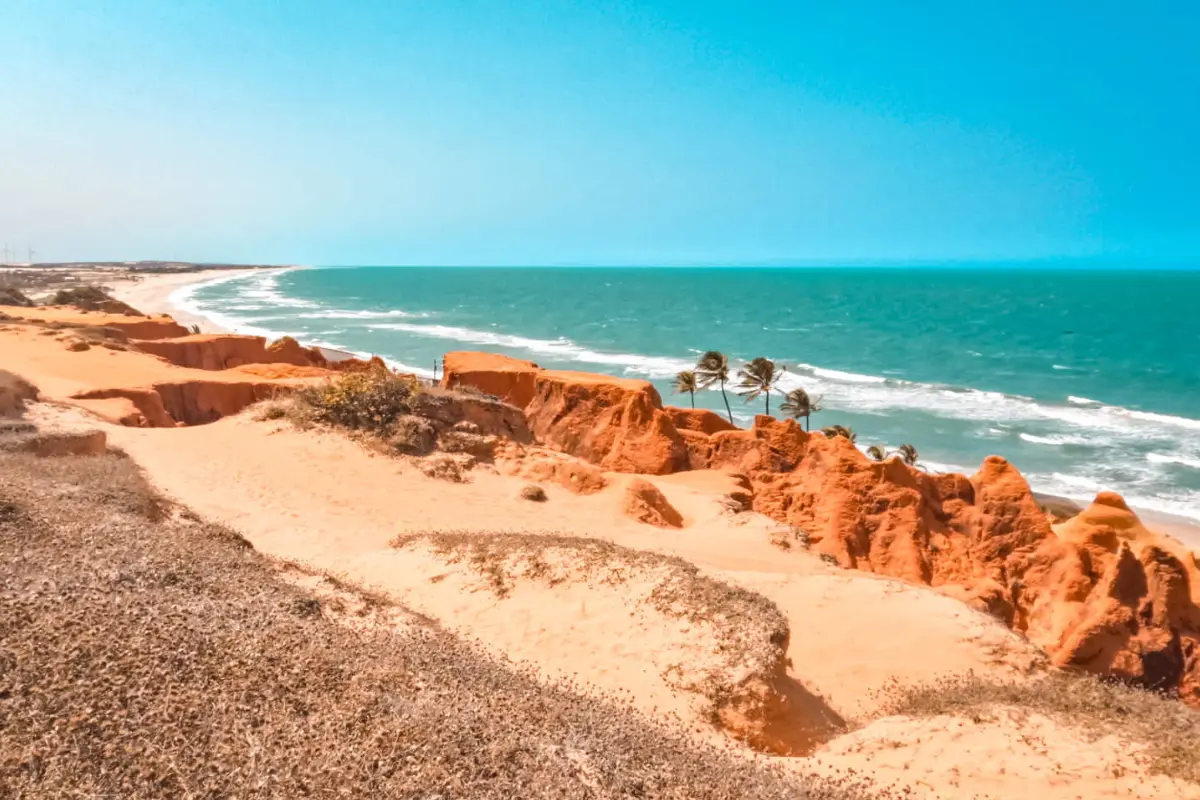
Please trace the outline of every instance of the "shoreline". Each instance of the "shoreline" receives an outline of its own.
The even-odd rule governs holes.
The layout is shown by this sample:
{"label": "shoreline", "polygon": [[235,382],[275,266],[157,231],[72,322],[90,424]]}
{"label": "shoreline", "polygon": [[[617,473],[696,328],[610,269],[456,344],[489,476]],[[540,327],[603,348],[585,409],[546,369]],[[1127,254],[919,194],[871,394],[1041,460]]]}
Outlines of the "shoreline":
{"label": "shoreline", "polygon": [[[184,326],[198,325],[202,333],[237,333],[232,329],[218,325],[208,318],[181,308],[171,301],[171,296],[178,290],[213,280],[262,272],[264,268],[248,268],[237,270],[203,270],[184,273],[143,275],[139,281],[122,282],[111,287],[113,296],[148,314],[169,314]],[[1200,551],[1200,520],[1153,510],[1135,505],[1131,507],[1143,522],[1158,531],[1176,538],[1190,548]],[[1064,499],[1084,507],[1091,503],[1093,496],[1074,496],[1042,492],[1032,487],[1039,497]],[[333,361],[354,357],[352,353],[314,344]]]}

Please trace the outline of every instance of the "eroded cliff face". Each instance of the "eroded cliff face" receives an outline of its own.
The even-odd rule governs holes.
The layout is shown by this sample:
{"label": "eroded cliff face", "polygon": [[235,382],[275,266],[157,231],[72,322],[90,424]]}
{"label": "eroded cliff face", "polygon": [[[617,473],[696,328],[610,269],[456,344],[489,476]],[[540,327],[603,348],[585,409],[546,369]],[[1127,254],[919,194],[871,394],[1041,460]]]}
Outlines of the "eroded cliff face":
{"label": "eroded cliff face", "polygon": [[753,509],[805,531],[814,549],[835,558],[840,565],[927,585],[995,615],[1042,647],[1056,664],[1120,678],[1154,688],[1178,689],[1187,702],[1200,706],[1200,576],[1193,555],[1180,544],[1146,530],[1118,496],[1106,493],[1079,515],[1054,529],[1020,472],[1001,457],[988,457],[974,476],[926,473],[895,460],[872,462],[845,438],[805,432],[797,423],[759,415],[749,430],[735,429],[712,412],[664,408],[651,384],[590,374],[551,371],[503,357],[456,353],[447,357],[446,385],[472,386],[523,406],[536,441],[613,471],[661,474],[685,469],[720,468],[745,475]]}
{"label": "eroded cliff face", "polygon": [[489,354],[451,353],[446,355],[443,385],[448,388],[473,387],[524,410],[531,430],[538,443],[586,460],[611,471],[665,474],[689,468],[688,448],[662,404],[658,391],[647,381],[623,379],[597,374],[541,369],[532,363]]}

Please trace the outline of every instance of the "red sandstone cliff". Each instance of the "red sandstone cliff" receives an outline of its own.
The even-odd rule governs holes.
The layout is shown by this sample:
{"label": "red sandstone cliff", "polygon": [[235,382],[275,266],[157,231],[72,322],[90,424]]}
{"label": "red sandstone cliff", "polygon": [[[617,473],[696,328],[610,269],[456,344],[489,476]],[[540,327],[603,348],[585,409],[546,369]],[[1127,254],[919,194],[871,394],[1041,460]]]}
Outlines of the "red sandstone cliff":
{"label": "red sandstone cliff", "polygon": [[592,462],[612,471],[664,474],[689,468],[688,448],[663,407],[658,391],[647,381],[623,379],[603,375],[541,369],[532,363],[490,354],[452,353],[446,355],[443,385],[448,388],[472,387],[524,409],[532,432],[539,443]]}
{"label": "red sandstone cliff", "polygon": [[735,429],[712,412],[664,408],[649,383],[588,374],[551,371],[501,356],[453,353],[446,360],[446,386],[472,386],[524,407],[536,440],[613,471],[656,473],[702,468],[728,469],[748,476],[754,509],[806,531],[814,549],[835,558],[842,565],[934,587],[999,617],[1046,650],[1055,663],[1160,688],[1177,688],[1192,705],[1200,705],[1200,573],[1189,550],[1146,530],[1118,496],[1103,493],[1089,509],[1054,530],[1019,471],[1001,457],[988,457],[975,475],[932,475],[892,459],[881,463],[869,460],[847,439],[804,432],[797,423],[759,415],[750,430]]}

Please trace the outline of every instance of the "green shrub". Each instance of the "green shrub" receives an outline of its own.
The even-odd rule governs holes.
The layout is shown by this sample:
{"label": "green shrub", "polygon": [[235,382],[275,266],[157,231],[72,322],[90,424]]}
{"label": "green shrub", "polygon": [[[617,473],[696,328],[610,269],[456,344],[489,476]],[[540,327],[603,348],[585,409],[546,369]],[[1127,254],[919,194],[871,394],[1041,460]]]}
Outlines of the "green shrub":
{"label": "green shrub", "polygon": [[385,369],[374,369],[368,371],[344,374],[323,384],[301,389],[298,399],[310,408],[313,421],[384,435],[390,433],[393,425],[400,417],[409,413],[411,400],[420,390],[418,382],[411,376],[402,376]]}

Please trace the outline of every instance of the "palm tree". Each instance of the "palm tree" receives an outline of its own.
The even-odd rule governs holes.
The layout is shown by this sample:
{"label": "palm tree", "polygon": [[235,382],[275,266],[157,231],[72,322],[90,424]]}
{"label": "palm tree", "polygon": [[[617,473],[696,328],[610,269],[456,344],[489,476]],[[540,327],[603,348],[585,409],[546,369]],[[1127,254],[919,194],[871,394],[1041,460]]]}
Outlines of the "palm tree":
{"label": "palm tree", "polygon": [[798,388],[787,392],[779,409],[794,419],[804,418],[806,432],[809,428],[809,419],[811,414],[822,410],[820,404],[822,397],[813,400],[804,388]]}
{"label": "palm tree", "polygon": [[866,453],[873,461],[882,462],[887,458],[888,454],[885,447],[878,445],[873,445],[867,448]]}
{"label": "palm tree", "polygon": [[674,384],[674,389],[676,393],[689,393],[691,397],[691,407],[695,409],[695,391],[699,388],[696,373],[692,370],[679,371],[675,377]]}
{"label": "palm tree", "polygon": [[715,383],[719,384],[730,423],[733,423],[732,415],[725,389],[725,385],[729,378],[729,369],[727,356],[718,351],[707,351],[700,358],[695,368],[695,373],[699,382],[699,387],[707,389]]}
{"label": "palm tree", "polygon": [[740,379],[738,386],[740,393],[748,403],[761,395],[765,395],[765,414],[770,415],[769,405],[770,393],[775,390],[775,386],[787,368],[776,366],[775,362],[767,358],[757,357],[746,364],[737,372]]}
{"label": "palm tree", "polygon": [[919,454],[916,448],[910,444],[903,444],[897,449],[897,453],[905,464],[912,466],[918,466],[918,462]]}
{"label": "palm tree", "polygon": [[850,428],[840,425],[833,425],[821,429],[821,432],[828,438],[833,438],[839,436],[845,437],[853,444],[856,440],[856,434]]}

